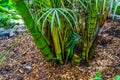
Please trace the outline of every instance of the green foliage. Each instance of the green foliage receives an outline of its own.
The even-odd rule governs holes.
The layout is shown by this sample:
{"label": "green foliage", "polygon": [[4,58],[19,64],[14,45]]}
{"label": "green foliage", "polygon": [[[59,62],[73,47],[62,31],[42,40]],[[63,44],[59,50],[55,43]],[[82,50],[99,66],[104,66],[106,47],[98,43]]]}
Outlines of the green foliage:
{"label": "green foliage", "polygon": [[10,0],[11,5],[12,4],[22,17],[38,48],[40,49],[46,60],[51,61],[49,62],[53,61],[60,64],[64,64],[70,62],[80,65],[81,61],[85,61],[88,62],[89,58],[93,56],[95,45],[96,47],[97,39],[97,35],[101,26],[103,25],[107,17],[109,10],[108,8],[109,2],[108,0],[74,0],[76,1],[72,0]]}
{"label": "green foliage", "polygon": [[[96,74],[95,78],[92,79],[94,80],[103,80],[101,75],[100,72],[96,72]],[[114,80],[120,80],[120,76],[118,75],[117,74],[114,78]]]}
{"label": "green foliage", "polygon": [[95,78],[92,79],[94,80],[102,80],[102,78],[100,72],[96,72],[96,74]]}
{"label": "green foliage", "polygon": [[11,19],[20,19],[20,17],[16,16],[16,12],[8,5],[8,0],[1,0],[0,3],[1,4],[0,7],[0,27],[7,28],[11,25],[10,20]]}
{"label": "green foliage", "polygon": [[[116,12],[116,14],[120,15],[120,6],[118,6]],[[113,13],[116,5],[117,4],[114,4],[113,7]]]}
{"label": "green foliage", "polygon": [[8,16],[4,14],[1,14],[0,17],[0,27],[2,27],[7,28],[5,27],[9,26]]}
{"label": "green foliage", "polygon": [[120,80],[120,76],[118,75],[114,77],[114,80]]}
{"label": "green foliage", "polygon": [[9,0],[0,0],[1,7],[2,6],[8,8],[10,8],[8,5]]}
{"label": "green foliage", "polygon": [[116,2],[113,1],[115,0],[110,0],[110,13],[113,14],[112,20],[113,18],[113,21],[117,11],[118,14],[120,14],[120,6],[118,6],[118,5],[120,1],[120,0],[116,0]]}

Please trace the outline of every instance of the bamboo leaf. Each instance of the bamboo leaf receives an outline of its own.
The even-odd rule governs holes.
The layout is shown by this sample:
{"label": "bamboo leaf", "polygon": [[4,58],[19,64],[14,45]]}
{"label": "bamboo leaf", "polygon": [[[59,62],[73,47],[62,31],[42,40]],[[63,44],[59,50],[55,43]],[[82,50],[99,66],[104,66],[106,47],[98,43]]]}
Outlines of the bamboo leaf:
{"label": "bamboo leaf", "polygon": [[80,0],[79,1],[81,5],[82,6],[83,6],[86,11],[87,9],[87,8],[84,3]]}
{"label": "bamboo leaf", "polygon": [[114,0],[110,0],[110,13],[112,13],[112,11]]}
{"label": "bamboo leaf", "polygon": [[52,16],[51,25],[51,33],[55,24],[55,13],[57,12],[54,11]]}
{"label": "bamboo leaf", "polygon": [[116,2],[113,14],[113,19],[112,17],[113,21],[118,7],[118,2],[119,4],[120,0],[116,0],[118,1]]}
{"label": "bamboo leaf", "polygon": [[44,32],[43,28],[44,30],[44,25],[47,20],[47,19],[49,16],[54,10],[53,8],[51,11],[50,9],[50,13],[49,11],[47,15],[46,13],[46,16],[43,21],[42,28],[42,33]]}
{"label": "bamboo leaf", "polygon": [[60,30],[62,30],[60,19],[59,15],[57,10],[55,10],[57,20]]}
{"label": "bamboo leaf", "polygon": [[[71,17],[75,25],[77,25],[77,19],[76,16],[72,16],[72,14],[70,13],[71,12],[74,14],[73,11],[69,10],[69,9],[61,9],[63,12],[66,12]],[[69,10],[69,11],[68,10]],[[70,12],[69,12],[70,11]]]}
{"label": "bamboo leaf", "polygon": [[46,15],[52,11],[52,9],[50,9],[43,14],[42,15],[42,16],[38,19],[37,24],[39,24],[40,20]]}
{"label": "bamboo leaf", "polygon": [[73,30],[72,24],[68,17],[63,13],[65,12],[62,12],[62,11],[58,9],[58,10],[65,18],[68,22],[72,30]]}

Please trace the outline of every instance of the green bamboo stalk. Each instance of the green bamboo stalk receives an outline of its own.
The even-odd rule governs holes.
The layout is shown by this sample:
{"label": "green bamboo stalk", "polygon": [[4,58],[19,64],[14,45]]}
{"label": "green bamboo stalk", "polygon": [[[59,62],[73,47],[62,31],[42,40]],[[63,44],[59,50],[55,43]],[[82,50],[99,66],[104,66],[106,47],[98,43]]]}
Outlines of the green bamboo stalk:
{"label": "green bamboo stalk", "polygon": [[75,52],[72,59],[72,63],[78,66],[80,65],[81,59],[80,61],[80,56],[78,56]]}
{"label": "green bamboo stalk", "polygon": [[88,47],[87,45],[87,49],[86,53],[87,51],[86,56],[86,61],[88,61],[89,57],[89,53],[90,49],[93,44],[92,45],[92,40],[95,38],[92,38],[98,34],[96,34],[94,35],[95,30],[97,26],[97,13],[96,4],[95,6],[96,2],[94,1],[92,1],[92,5],[90,5],[91,9],[90,7],[90,14],[88,20],[87,19],[88,23],[87,25],[88,27],[88,38],[87,43]]}
{"label": "green bamboo stalk", "polygon": [[85,34],[86,38],[85,36],[86,41],[84,43],[82,54],[82,58],[88,62],[89,56],[89,52],[92,45],[92,43],[91,43],[93,39],[95,30],[97,25],[97,13],[96,4],[95,6],[96,2],[94,1],[91,2],[90,0],[90,4],[87,6],[89,7],[88,10],[89,11],[88,14],[90,15],[87,15],[87,19],[86,24],[87,28],[86,29],[87,32]]}
{"label": "green bamboo stalk", "polygon": [[11,0],[15,6],[17,10],[22,17],[26,25],[26,26],[28,29],[33,38],[36,45],[37,45],[38,49],[40,49],[46,60],[49,61],[53,59],[54,58],[54,54],[51,50],[47,43],[43,37],[40,31],[35,28],[37,28],[36,25],[35,21],[33,20],[32,16],[29,11],[24,1],[25,0]]}
{"label": "green bamboo stalk", "polygon": [[61,47],[59,37],[59,33],[56,27],[55,26],[53,27],[51,33],[52,31],[52,37],[54,45],[56,56],[57,60],[59,60],[61,65],[62,64],[63,64],[62,58]]}
{"label": "green bamboo stalk", "polygon": [[[95,4],[96,4],[93,0],[92,4],[93,4],[91,7],[91,11],[90,9],[91,13],[90,11],[90,17],[88,19],[88,40],[89,38],[88,43],[88,50],[86,54],[86,60],[88,61],[89,58],[91,54],[92,56],[94,51],[90,49],[95,48],[96,44],[98,40],[95,38],[98,37],[97,35],[100,28],[102,26],[106,19],[106,16],[109,14],[105,13],[108,12],[106,8],[105,6],[101,9],[105,9],[103,11],[106,9],[106,12],[104,12],[100,15],[101,14],[98,15],[99,11],[98,13],[98,9],[95,8]],[[102,25],[98,23],[100,22],[98,21],[102,21]],[[100,16],[102,15],[103,18],[99,18],[98,16]],[[105,20],[104,18],[105,16]]]}

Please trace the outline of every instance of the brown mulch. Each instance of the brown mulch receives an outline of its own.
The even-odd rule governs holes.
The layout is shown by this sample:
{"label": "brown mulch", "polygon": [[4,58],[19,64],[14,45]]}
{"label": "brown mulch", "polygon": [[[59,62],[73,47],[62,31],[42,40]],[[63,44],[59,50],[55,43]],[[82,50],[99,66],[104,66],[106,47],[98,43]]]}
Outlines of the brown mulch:
{"label": "brown mulch", "polygon": [[[100,34],[100,38],[97,46],[96,49],[94,57],[89,63],[89,66],[84,66],[86,65],[80,66],[75,66],[68,64],[61,66],[53,66],[46,62],[38,49],[37,49],[30,36],[27,32],[22,33],[24,34],[19,34],[19,35],[12,38],[7,39],[3,40],[0,40],[0,54],[1,54],[10,48],[12,44],[19,40],[21,41],[17,44],[15,46],[10,52],[7,56],[3,64],[0,68],[0,80],[92,80],[93,77],[95,77],[95,72],[100,71],[104,80],[113,80],[113,77],[116,75],[120,75],[120,20],[110,21],[112,20],[107,20],[104,26],[102,33]],[[25,67],[27,66],[31,66],[33,68],[30,70],[26,70]]]}

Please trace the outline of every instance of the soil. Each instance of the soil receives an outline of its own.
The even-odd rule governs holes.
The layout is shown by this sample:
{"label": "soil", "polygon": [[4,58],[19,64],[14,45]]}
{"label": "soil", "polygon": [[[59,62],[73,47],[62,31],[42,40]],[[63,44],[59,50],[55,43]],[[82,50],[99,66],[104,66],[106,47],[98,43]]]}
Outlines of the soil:
{"label": "soil", "polygon": [[100,37],[96,48],[95,51],[94,57],[93,59],[89,61],[89,65],[88,66],[84,65],[80,66],[76,66],[68,64],[66,64],[62,66],[54,66],[49,63],[45,61],[39,50],[37,48],[32,40],[32,39],[28,32],[25,32],[14,37],[8,39],[0,40],[0,54],[1,54],[9,49],[15,42],[19,41],[14,47],[14,48],[10,50],[9,54],[6,56],[5,60],[1,66],[0,69],[0,80],[92,80],[93,77],[95,77],[95,72],[100,72],[102,75],[103,80],[113,80],[113,77],[117,75],[120,75],[120,20],[111,21],[109,18],[104,25],[102,33],[99,34]]}

